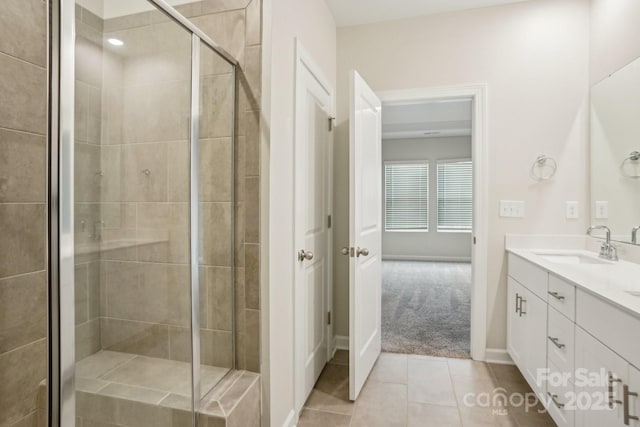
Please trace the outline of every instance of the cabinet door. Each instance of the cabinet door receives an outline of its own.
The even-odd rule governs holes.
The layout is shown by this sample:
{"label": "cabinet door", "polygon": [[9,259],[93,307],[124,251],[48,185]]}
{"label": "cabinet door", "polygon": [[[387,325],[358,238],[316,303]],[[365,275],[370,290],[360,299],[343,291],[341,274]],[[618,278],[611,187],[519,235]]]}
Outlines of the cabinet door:
{"label": "cabinet door", "polygon": [[580,378],[576,377],[576,426],[585,427],[620,427],[624,426],[622,401],[623,397],[623,385],[628,383],[628,363],[623,359],[579,327],[576,327],[576,353],[575,367],[578,374],[583,372],[589,375],[597,375],[602,379],[596,384],[589,384],[582,382]]}
{"label": "cabinet door", "polygon": [[639,370],[632,366],[630,366],[629,379],[629,392],[631,393],[628,398],[629,407],[628,411],[630,416],[629,425],[633,427],[640,427],[640,420],[635,419],[632,417],[640,417],[640,397],[633,394],[640,394],[640,370]]}
{"label": "cabinet door", "polygon": [[523,373],[533,390],[540,395],[545,395],[546,391],[545,383],[541,374],[543,369],[547,368],[547,312],[548,306],[546,302],[541,299],[531,291],[527,290],[521,304],[521,309],[522,315],[525,320],[525,329],[523,338],[525,342],[525,360]]}
{"label": "cabinet door", "polygon": [[519,299],[525,296],[525,288],[512,278],[508,277],[508,302],[507,307],[508,311],[507,326],[507,349],[509,354],[516,365],[521,369],[525,352],[524,345],[524,339],[525,335],[524,328],[524,320],[519,313]]}

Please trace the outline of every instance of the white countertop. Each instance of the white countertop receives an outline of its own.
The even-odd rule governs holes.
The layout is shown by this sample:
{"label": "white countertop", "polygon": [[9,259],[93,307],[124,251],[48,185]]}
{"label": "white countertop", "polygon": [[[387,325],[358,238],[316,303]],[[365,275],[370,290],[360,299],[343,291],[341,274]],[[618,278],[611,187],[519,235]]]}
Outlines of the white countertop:
{"label": "white countertop", "polygon": [[[633,263],[622,260],[613,262],[600,259],[597,254],[586,250],[576,249],[534,249],[512,248],[507,247],[507,251],[524,259],[575,285],[580,289],[584,290],[640,318],[640,264]],[[562,264],[545,259],[543,255],[560,255],[568,253],[597,259],[604,263],[594,264]],[[637,296],[632,295],[627,292],[636,292]]]}

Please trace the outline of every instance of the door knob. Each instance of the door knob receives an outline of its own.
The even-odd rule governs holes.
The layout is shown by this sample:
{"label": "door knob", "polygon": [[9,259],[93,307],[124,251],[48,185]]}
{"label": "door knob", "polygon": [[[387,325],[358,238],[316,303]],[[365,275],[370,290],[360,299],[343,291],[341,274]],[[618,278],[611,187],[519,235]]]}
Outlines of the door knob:
{"label": "door knob", "polygon": [[362,255],[363,256],[368,256],[369,254],[369,250],[366,248],[362,248],[358,247],[357,250],[357,255],[358,257]]}
{"label": "door knob", "polygon": [[348,256],[350,252],[350,248],[348,247],[342,247],[340,251],[342,255]]}
{"label": "door knob", "polygon": [[311,260],[312,260],[314,256],[313,252],[302,250],[301,249],[298,253],[298,261]]}

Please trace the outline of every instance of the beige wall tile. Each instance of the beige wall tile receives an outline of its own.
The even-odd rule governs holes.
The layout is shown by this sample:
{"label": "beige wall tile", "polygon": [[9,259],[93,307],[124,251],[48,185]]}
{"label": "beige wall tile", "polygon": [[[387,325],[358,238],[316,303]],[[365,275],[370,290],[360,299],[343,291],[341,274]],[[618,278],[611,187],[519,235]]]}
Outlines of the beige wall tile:
{"label": "beige wall tile", "polygon": [[231,280],[231,267],[206,267],[206,294],[201,296],[202,299],[206,295],[206,325],[208,329],[213,329],[230,331],[232,327],[233,297],[232,299],[233,287]]}
{"label": "beige wall tile", "polygon": [[262,18],[262,0],[252,0],[248,5],[246,9],[246,44],[249,46],[261,44]]}
{"label": "beige wall tile", "polygon": [[101,328],[99,319],[94,319],[79,325],[76,328],[76,346],[75,350],[76,360],[81,360],[88,356],[97,352],[101,349]]}
{"label": "beige wall tile", "polygon": [[0,425],[9,425],[20,420],[37,409],[37,396],[40,382],[45,378],[47,369],[46,360],[46,339],[42,339],[4,354],[0,355],[0,395]]}
{"label": "beige wall tile", "polygon": [[4,236],[0,241],[0,278],[26,273],[43,270],[45,266],[45,204],[0,204],[0,236]]}
{"label": "beige wall tile", "polygon": [[251,244],[245,244],[245,306],[250,309],[259,310],[260,308],[260,253],[259,255],[260,249],[259,245]]}
{"label": "beige wall tile", "polygon": [[154,245],[143,245],[138,248],[138,257],[139,261],[158,262],[168,262],[185,264],[189,262],[189,207],[187,203],[139,203],[137,210],[137,231],[139,239],[157,239],[166,240],[166,242]]}
{"label": "beige wall tile", "polygon": [[188,326],[190,321],[190,297],[189,266],[181,265],[150,263],[137,263],[110,261],[105,264],[107,285],[106,284],[107,316],[120,319],[133,320],[182,326]]}
{"label": "beige wall tile", "polygon": [[0,129],[0,202],[45,202],[46,170],[45,138],[41,136],[4,129]]}
{"label": "beige wall tile", "polygon": [[168,329],[167,325],[154,324],[108,318],[101,318],[101,329],[102,349],[131,353],[152,357],[165,358],[169,358]]}
{"label": "beige wall tile", "polygon": [[210,14],[212,9],[208,4],[216,3],[220,4],[220,0],[214,0],[203,4],[202,8],[203,16],[191,18],[190,20],[241,63],[243,63],[245,40],[245,8],[249,0],[238,0],[243,2],[242,10],[237,10],[221,13]]}
{"label": "beige wall tile", "polygon": [[245,243],[259,243],[260,237],[259,235],[260,231],[260,179],[257,177],[250,177],[246,179],[245,224]]}
{"label": "beige wall tile", "polygon": [[167,144],[163,143],[146,143],[144,144],[135,144],[122,146],[122,164],[121,187],[122,201],[136,201],[140,202],[167,201],[167,171],[168,167]]}
{"label": "beige wall tile", "polygon": [[229,331],[219,331],[206,329],[202,329],[200,334],[201,338],[201,364],[218,367],[233,368],[233,353],[232,349],[233,341],[232,333]]}
{"label": "beige wall tile", "polygon": [[5,55],[0,54],[0,100],[0,127],[31,132],[44,135],[46,131],[47,91],[46,87],[47,77],[46,71],[42,68]]}
{"label": "beige wall tile", "polygon": [[247,82],[249,91],[248,93],[250,98],[257,101],[253,104],[258,108],[252,108],[255,109],[259,108],[259,101],[261,97],[261,45],[247,47],[245,51],[245,59],[243,69],[243,75]]}
{"label": "beige wall tile", "polygon": [[0,16],[0,51],[43,67],[46,65],[46,42],[47,38],[46,27],[47,18],[46,13],[46,4],[40,0],[7,0],[2,3],[3,10]]}
{"label": "beige wall tile", "polygon": [[189,141],[184,141],[168,142],[168,157],[170,164],[168,171],[168,201],[173,202],[188,202],[190,198],[190,164],[189,153],[190,155]]}
{"label": "beige wall tile", "polygon": [[230,253],[231,247],[231,203],[202,203],[203,254],[203,264],[213,266],[230,266],[231,258]]}
{"label": "beige wall tile", "polygon": [[204,139],[200,141],[200,163],[199,167],[200,181],[200,201],[205,202],[230,202],[233,178],[232,173],[232,164],[233,160],[232,143],[230,138],[218,138],[216,139]]}
{"label": "beige wall tile", "polygon": [[220,74],[218,75],[206,76],[201,79],[200,83],[201,87],[200,102],[201,107],[200,130],[200,138],[206,138],[232,137],[234,126],[233,116],[234,112],[234,82],[232,74]]}
{"label": "beige wall tile", "polygon": [[204,0],[201,2],[202,12],[204,14],[208,14],[217,13],[246,8],[248,3],[251,0]]}
{"label": "beige wall tile", "polygon": [[245,172],[247,176],[258,176],[260,173],[260,165],[259,167],[260,159],[260,134],[259,129],[260,111],[250,111],[243,114],[244,120],[243,125],[245,126],[246,144],[245,148],[246,160],[246,165]]}
{"label": "beige wall tile", "polygon": [[76,202],[99,202],[101,198],[101,184],[102,180],[101,173],[101,146],[86,143],[76,142],[74,156],[74,171],[75,175],[74,182],[74,193]]}
{"label": "beige wall tile", "polygon": [[246,321],[245,330],[245,357],[246,369],[253,372],[260,372],[260,311],[256,310],[246,309],[245,312]]}
{"label": "beige wall tile", "polygon": [[75,301],[75,324],[78,325],[87,321],[88,321],[89,306],[88,301],[88,264],[86,263],[75,266],[75,272],[74,276],[75,286],[75,291],[74,295]]}
{"label": "beige wall tile", "polygon": [[47,318],[47,287],[46,282],[47,278],[45,272],[39,272],[0,280],[0,331],[0,354],[4,353],[31,342],[41,339],[46,336]]}

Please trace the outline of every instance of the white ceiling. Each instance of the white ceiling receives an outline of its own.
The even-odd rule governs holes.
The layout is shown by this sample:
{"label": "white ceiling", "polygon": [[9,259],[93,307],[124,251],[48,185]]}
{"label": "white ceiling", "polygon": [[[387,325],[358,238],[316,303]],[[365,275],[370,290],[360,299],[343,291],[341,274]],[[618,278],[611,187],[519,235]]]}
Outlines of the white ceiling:
{"label": "white ceiling", "polygon": [[528,0],[326,0],[335,17],[336,23],[339,27],[358,25],[440,13],[508,4],[520,2]]}
{"label": "white ceiling", "polygon": [[460,136],[471,136],[472,112],[471,99],[453,99],[438,101],[383,105],[382,114],[382,127],[383,139],[403,139]]}

